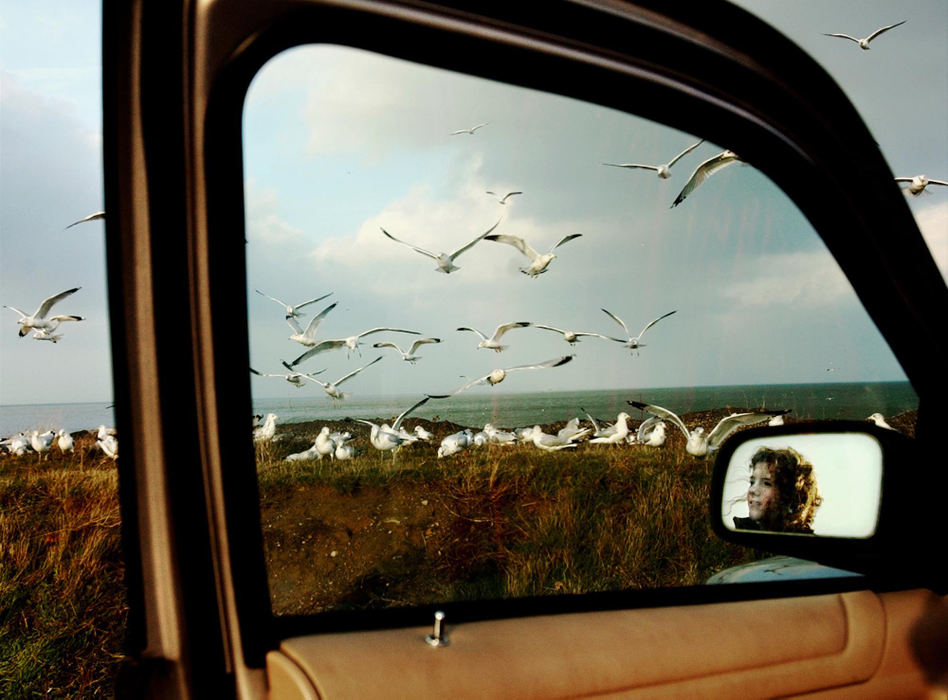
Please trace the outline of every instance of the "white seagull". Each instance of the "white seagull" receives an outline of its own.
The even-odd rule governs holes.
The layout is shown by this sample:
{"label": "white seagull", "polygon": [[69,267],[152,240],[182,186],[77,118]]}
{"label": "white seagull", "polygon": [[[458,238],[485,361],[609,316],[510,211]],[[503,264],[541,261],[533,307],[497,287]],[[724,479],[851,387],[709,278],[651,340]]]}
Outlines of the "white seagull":
{"label": "white seagull", "polygon": [[539,448],[546,451],[556,451],[562,449],[573,447],[577,447],[577,443],[565,440],[557,436],[544,433],[539,425],[535,425],[532,430],[531,439],[534,445]]}
{"label": "white seagull", "polygon": [[441,442],[437,451],[437,456],[439,459],[453,455],[473,445],[474,440],[473,433],[470,429],[465,429],[456,433],[446,436]]}
{"label": "white seagull", "polygon": [[301,326],[294,316],[287,315],[286,320],[288,324],[294,332],[288,339],[299,343],[307,347],[312,347],[318,344],[315,338],[316,332],[321,322],[325,317],[338,303],[333,303],[324,309],[311,320],[304,331]]}
{"label": "white seagull", "polygon": [[56,433],[51,430],[41,433],[37,430],[33,430],[30,437],[30,444],[33,450],[39,454],[42,454],[50,449],[56,437]]}
{"label": "white seagull", "polygon": [[636,336],[632,336],[627,327],[624,321],[604,308],[600,309],[620,325],[628,336],[624,339],[606,336],[602,336],[607,339],[622,343],[626,347],[631,350],[636,350],[641,347],[646,346],[640,341],[645,332],[659,321],[671,315],[675,314],[677,310],[666,313],[648,322]]}
{"label": "white seagull", "polygon": [[627,421],[631,417],[624,411],[618,414],[616,422],[610,427],[606,429],[597,430],[595,436],[589,440],[590,443],[597,444],[618,444],[626,441],[630,431]]}
{"label": "white seagull", "polygon": [[119,452],[118,440],[116,436],[111,434],[106,434],[106,435],[99,437],[96,442],[97,446],[110,458],[113,460],[118,460]]}
{"label": "white seagull", "polygon": [[703,427],[698,427],[693,430],[689,431],[681,419],[673,412],[659,406],[646,404],[636,401],[627,401],[631,405],[675,424],[687,438],[686,451],[694,456],[704,456],[717,449],[729,434],[739,427],[752,425],[768,421],[774,416],[788,412],[784,410],[765,410],[732,414],[720,420],[710,433],[705,434]]}
{"label": "white seagull", "polygon": [[671,174],[670,169],[681,158],[692,151],[705,141],[702,139],[682,151],[666,164],[652,165],[633,163],[603,163],[603,165],[615,167],[635,169],[644,169],[656,171],[659,178],[664,179],[669,178]]}
{"label": "white seagull", "polygon": [[464,134],[472,135],[479,129],[489,124],[490,123],[481,123],[472,127],[464,129],[461,129],[451,132],[450,136]]}
{"label": "white seagull", "polygon": [[267,442],[273,439],[275,434],[277,415],[273,413],[268,413],[264,419],[264,423],[253,430],[253,442]]}
{"label": "white seagull", "polygon": [[510,197],[523,194],[523,191],[511,191],[501,196],[496,193],[492,191],[486,191],[486,193],[495,197],[499,197],[497,200],[500,204],[505,205]]}
{"label": "white seagull", "polygon": [[83,223],[95,220],[105,220],[105,211],[99,211],[93,213],[74,222],[65,227],[67,229],[77,225]]}
{"label": "white seagull", "polygon": [[911,184],[905,190],[913,196],[919,196],[926,188],[929,184],[948,186],[948,181],[929,178],[922,174],[911,177],[896,177],[895,182],[906,182]]}
{"label": "white seagull", "polygon": [[500,344],[501,337],[508,331],[514,328],[531,326],[531,322],[509,322],[496,327],[491,337],[488,338],[483,332],[471,327],[458,327],[457,331],[470,331],[476,333],[482,340],[477,344],[477,349],[489,349],[500,352],[510,346]]}
{"label": "white seagull", "polygon": [[861,49],[866,50],[870,49],[869,43],[876,37],[889,30],[904,24],[906,20],[904,20],[894,24],[881,27],[866,37],[861,39],[844,33],[824,33],[825,36],[844,38],[852,41],[858,44]]}
{"label": "white seagull", "polygon": [[57,315],[47,319],[47,327],[43,328],[34,328],[32,337],[36,340],[43,340],[57,343],[63,336],[63,334],[53,334],[61,322],[72,321],[81,321],[86,319],[84,317],[72,315]]}
{"label": "white seagull", "polygon": [[57,444],[62,453],[74,451],[74,440],[70,433],[66,433],[64,429],[60,429],[57,433]]}
{"label": "white seagull", "polygon": [[460,393],[477,384],[483,383],[487,383],[492,386],[497,384],[504,380],[508,373],[513,371],[531,369],[539,369],[557,367],[567,363],[573,359],[574,355],[569,355],[536,364],[528,365],[522,365],[504,369],[496,369],[484,376],[473,380],[462,386],[446,394],[440,395],[429,395],[430,398],[446,398]]}
{"label": "white seagull", "polygon": [[400,430],[404,418],[417,408],[428,401],[430,397],[426,396],[397,416],[392,425],[384,424],[380,426],[370,421],[359,419],[355,419],[359,422],[370,426],[370,442],[379,452],[392,451],[404,444],[418,438],[412,438],[401,435]]}
{"label": "white seagull", "polygon": [[399,346],[391,342],[381,342],[373,344],[374,348],[390,347],[398,351],[404,361],[414,364],[420,358],[415,354],[420,346],[427,344],[441,343],[440,338],[428,337],[424,337],[414,341],[407,351],[403,351]]}
{"label": "white seagull", "polygon": [[636,443],[653,447],[660,447],[664,445],[666,441],[666,425],[663,419],[657,416],[652,416],[641,423],[636,433]]}
{"label": "white seagull", "polygon": [[605,339],[611,339],[606,336],[598,333],[590,332],[579,332],[570,330],[566,330],[543,324],[531,323],[530,326],[552,331],[561,334],[570,345],[574,345],[579,341],[581,337],[597,337]]}
{"label": "white seagull", "polygon": [[533,278],[545,272],[550,263],[557,257],[552,251],[558,247],[582,235],[583,234],[571,234],[563,237],[545,253],[540,254],[521,238],[516,236],[501,234],[485,235],[485,240],[511,245],[532,261],[528,268],[520,268],[521,272]]}
{"label": "white seagull", "polygon": [[739,155],[730,150],[725,150],[701,163],[692,174],[672,204],[672,208],[679,204],[709,177],[728,165],[740,161]]}
{"label": "white seagull", "polygon": [[883,415],[878,412],[876,412],[868,416],[866,420],[872,422],[879,427],[891,430],[894,430],[890,424],[888,424]]}
{"label": "white seagull", "polygon": [[494,230],[500,224],[500,218],[496,223],[487,230],[468,243],[451,253],[436,253],[414,245],[395,237],[381,227],[380,228],[383,234],[390,239],[396,242],[409,247],[419,253],[433,259],[437,262],[437,266],[436,271],[448,274],[461,268],[454,265],[455,259],[461,254],[468,250]]}
{"label": "white seagull", "polygon": [[[5,305],[4,308],[8,308],[19,314],[21,318],[16,322],[20,325],[19,336],[23,338],[31,329],[46,329],[50,327],[52,319],[46,321],[45,317],[53,305],[79,290],[79,286],[46,298],[32,314],[28,314],[14,307]],[[84,320],[79,316],[61,316],[57,318],[56,326],[59,321],[72,320]]]}
{"label": "white seagull", "polygon": [[284,366],[291,370],[289,374],[264,373],[256,370],[250,366],[250,372],[255,375],[263,377],[275,377],[283,379],[300,389],[305,383],[303,378],[307,376],[311,377],[323,373],[325,369],[309,373],[294,372],[284,361]]}
{"label": "white seagull", "polygon": [[305,360],[317,354],[328,351],[345,347],[349,351],[356,350],[359,344],[359,339],[364,336],[385,331],[396,332],[420,335],[420,332],[411,330],[386,327],[377,327],[346,338],[326,340],[318,343],[289,363],[289,367],[293,368]]}
{"label": "white seagull", "polygon": [[347,398],[350,394],[339,391],[338,386],[365,369],[381,360],[383,356],[379,356],[374,360],[365,365],[350,372],[334,382],[323,382],[307,375],[301,375],[312,382],[319,384],[323,389],[327,395],[334,399],[343,400]]}
{"label": "white seagull", "polygon": [[332,292],[303,302],[295,305],[291,305],[279,299],[266,294],[257,288],[255,292],[277,303],[284,308],[287,320],[303,315],[298,311],[306,306],[322,300],[330,296]]}

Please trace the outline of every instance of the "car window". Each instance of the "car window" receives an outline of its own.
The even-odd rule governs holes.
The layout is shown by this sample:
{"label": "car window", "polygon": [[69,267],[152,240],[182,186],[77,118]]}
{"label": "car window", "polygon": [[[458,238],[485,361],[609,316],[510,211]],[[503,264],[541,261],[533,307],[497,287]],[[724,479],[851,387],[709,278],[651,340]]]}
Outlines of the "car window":
{"label": "car window", "polygon": [[758,422],[885,416],[911,434],[918,400],[842,272],[804,216],[767,176],[723,144],[613,109],[339,46],[313,45],[289,49],[266,64],[249,88],[244,115],[247,282],[255,446],[271,603],[277,615],[397,607],[440,602],[695,585],[721,570],[761,555],[713,538],[707,520],[707,492],[719,421],[733,412],[750,412]]}

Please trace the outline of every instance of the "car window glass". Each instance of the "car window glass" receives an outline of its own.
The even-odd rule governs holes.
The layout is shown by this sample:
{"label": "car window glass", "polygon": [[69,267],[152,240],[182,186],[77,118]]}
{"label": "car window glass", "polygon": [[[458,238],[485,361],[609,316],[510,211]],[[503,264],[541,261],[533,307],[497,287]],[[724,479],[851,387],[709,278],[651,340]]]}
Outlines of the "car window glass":
{"label": "car window glass", "polygon": [[[714,425],[733,412],[755,412],[760,422],[881,416],[912,432],[916,399],[901,369],[817,234],[794,205],[765,175],[720,144],[612,109],[342,47],[323,45],[294,48],[272,59],[253,80],[244,114],[246,233],[254,435],[272,609],[278,614],[404,606],[446,601],[691,585],[759,555],[713,538],[707,520],[708,455],[719,444]],[[696,186],[685,184],[703,168],[713,174]]]}

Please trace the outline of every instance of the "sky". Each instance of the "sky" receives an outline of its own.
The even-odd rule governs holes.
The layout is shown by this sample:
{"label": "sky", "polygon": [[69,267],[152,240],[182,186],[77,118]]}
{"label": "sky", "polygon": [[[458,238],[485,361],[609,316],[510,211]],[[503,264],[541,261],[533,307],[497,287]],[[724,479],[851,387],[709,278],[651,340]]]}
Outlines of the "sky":
{"label": "sky", "polygon": [[[302,371],[325,370],[322,380],[334,380],[381,355],[384,359],[342,387],[354,393],[446,392],[488,372],[575,354],[562,368],[513,372],[502,384],[478,392],[902,379],[902,372],[809,224],[764,175],[749,165],[725,168],[673,209],[668,207],[695,166],[727,145],[705,143],[678,163],[667,181],[650,172],[604,167],[601,162],[663,163],[700,138],[604,108],[325,45],[293,49],[267,63],[250,88],[244,116],[249,314],[252,366],[274,374],[301,352],[279,307],[253,290],[295,303],[331,292],[332,296],[305,309],[304,323],[327,304],[337,303],[318,329],[318,339],[344,337],[380,326],[407,328],[443,341],[423,347],[414,367],[371,343],[390,340],[405,348],[414,336],[385,332],[364,337],[360,355],[333,350],[301,363]],[[90,2],[0,3],[0,303],[31,311],[48,295],[81,285],[55,312],[81,314],[88,320],[62,328],[66,336],[57,345],[16,337],[16,314],[0,310],[0,404],[111,400],[102,221],[65,229],[66,224],[102,208],[99,3]],[[948,180],[948,6],[942,1],[892,3],[741,0],[812,54],[837,79],[867,121],[895,175],[925,174]],[[567,234],[583,234],[560,247],[547,272],[533,280],[517,271],[527,260],[510,245],[482,241],[457,258],[458,272],[436,273],[434,261],[385,238],[380,230],[435,252],[452,251],[499,222],[496,233],[522,237],[542,253]],[[489,333],[500,323],[522,320],[619,337],[623,330],[600,309],[624,318],[632,334],[663,313],[677,311],[648,330],[638,355],[611,341],[588,337],[572,348],[553,332],[523,327],[506,334],[503,354],[476,348],[478,337],[455,329],[464,325]],[[948,265],[948,187],[909,202],[943,272]],[[279,379],[253,377],[255,396],[321,394],[316,385],[298,389]],[[875,40],[869,52],[822,32],[862,34],[903,19],[908,22]],[[523,191],[502,206],[485,192]],[[450,135],[452,131],[485,122],[474,135]]]}

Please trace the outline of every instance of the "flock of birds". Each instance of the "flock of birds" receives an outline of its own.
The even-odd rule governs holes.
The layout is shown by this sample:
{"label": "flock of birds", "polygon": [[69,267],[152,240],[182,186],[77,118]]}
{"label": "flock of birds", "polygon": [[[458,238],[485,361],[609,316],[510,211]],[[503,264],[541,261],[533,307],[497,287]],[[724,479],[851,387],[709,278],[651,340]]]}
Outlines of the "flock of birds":
{"label": "flock of birds", "polygon": [[[24,431],[0,440],[0,453],[19,457],[33,453],[44,459],[53,448],[57,446],[61,454],[73,453],[76,448],[74,434],[67,433],[63,428],[56,431],[48,430],[42,432],[38,430]],[[95,434],[95,444],[97,448],[112,460],[118,460],[118,441],[115,429],[100,425],[95,431],[87,431]]]}

